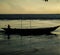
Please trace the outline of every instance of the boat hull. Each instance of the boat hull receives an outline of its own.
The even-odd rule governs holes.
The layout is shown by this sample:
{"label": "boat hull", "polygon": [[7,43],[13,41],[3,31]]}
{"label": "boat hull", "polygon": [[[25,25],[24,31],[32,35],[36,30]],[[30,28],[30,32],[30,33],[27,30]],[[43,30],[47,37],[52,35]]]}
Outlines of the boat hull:
{"label": "boat hull", "polygon": [[12,34],[18,34],[22,36],[33,35],[40,35],[45,34],[49,34],[53,31],[57,29],[59,26],[54,27],[44,28],[40,28],[28,29],[22,29],[10,28],[2,28],[5,30],[5,34],[11,35]]}

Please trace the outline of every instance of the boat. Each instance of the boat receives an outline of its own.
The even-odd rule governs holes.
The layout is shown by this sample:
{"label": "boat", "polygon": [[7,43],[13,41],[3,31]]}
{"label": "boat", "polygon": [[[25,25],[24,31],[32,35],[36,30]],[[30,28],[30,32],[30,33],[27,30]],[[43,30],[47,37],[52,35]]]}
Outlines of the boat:
{"label": "boat", "polygon": [[15,34],[17,34],[23,36],[34,35],[38,35],[49,34],[53,31],[57,29],[59,26],[60,28],[60,25],[52,27],[42,28],[37,28],[25,29],[13,28],[9,27],[11,26],[9,24],[7,28],[1,28],[4,30],[4,34],[10,35]]}

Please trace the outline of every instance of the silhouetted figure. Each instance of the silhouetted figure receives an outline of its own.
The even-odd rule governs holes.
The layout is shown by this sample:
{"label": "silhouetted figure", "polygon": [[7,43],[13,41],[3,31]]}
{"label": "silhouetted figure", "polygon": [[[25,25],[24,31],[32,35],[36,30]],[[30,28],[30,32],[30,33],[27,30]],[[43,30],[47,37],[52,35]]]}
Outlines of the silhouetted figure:
{"label": "silhouetted figure", "polygon": [[8,29],[10,29],[10,25],[8,23]]}
{"label": "silhouetted figure", "polygon": [[8,35],[7,39],[10,39],[10,25],[8,23],[8,34],[6,35]]}

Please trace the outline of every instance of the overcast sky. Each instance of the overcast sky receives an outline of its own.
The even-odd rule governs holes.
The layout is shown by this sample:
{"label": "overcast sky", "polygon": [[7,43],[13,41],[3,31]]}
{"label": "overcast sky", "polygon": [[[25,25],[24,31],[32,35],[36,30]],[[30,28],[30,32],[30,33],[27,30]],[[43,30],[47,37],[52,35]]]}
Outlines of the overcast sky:
{"label": "overcast sky", "polygon": [[50,0],[47,2],[46,2],[43,0],[0,0],[0,14],[60,14],[60,0]]}

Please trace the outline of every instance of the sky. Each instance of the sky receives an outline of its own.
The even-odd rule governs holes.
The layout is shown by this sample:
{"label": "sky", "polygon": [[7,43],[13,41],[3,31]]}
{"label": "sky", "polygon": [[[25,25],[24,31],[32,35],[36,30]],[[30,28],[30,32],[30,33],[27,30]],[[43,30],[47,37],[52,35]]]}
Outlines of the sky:
{"label": "sky", "polygon": [[60,0],[48,0],[48,2],[46,2],[43,0],[0,0],[0,14],[60,14]]}

